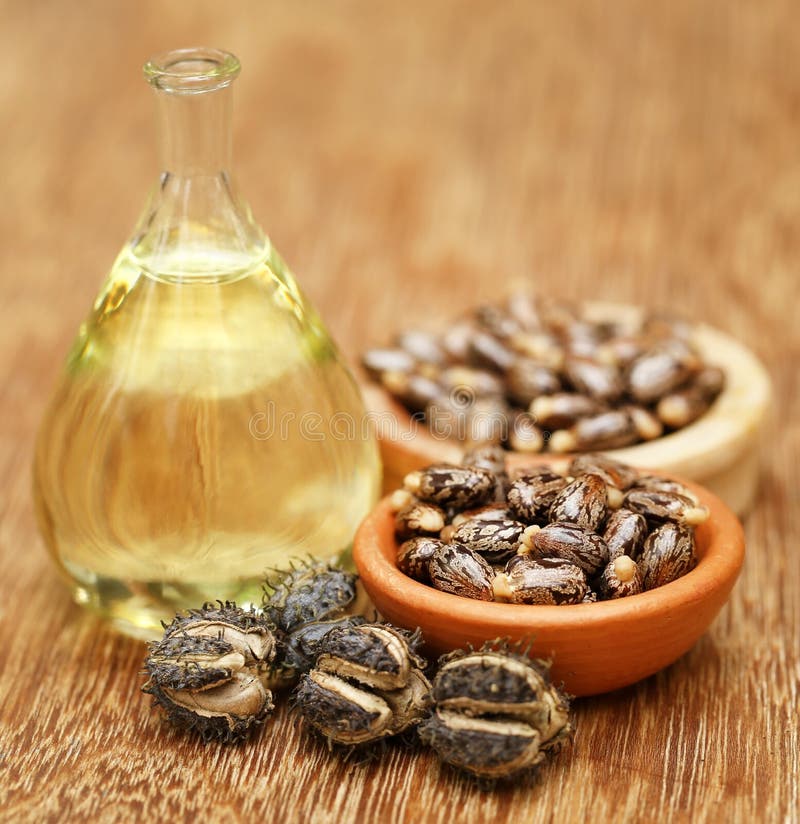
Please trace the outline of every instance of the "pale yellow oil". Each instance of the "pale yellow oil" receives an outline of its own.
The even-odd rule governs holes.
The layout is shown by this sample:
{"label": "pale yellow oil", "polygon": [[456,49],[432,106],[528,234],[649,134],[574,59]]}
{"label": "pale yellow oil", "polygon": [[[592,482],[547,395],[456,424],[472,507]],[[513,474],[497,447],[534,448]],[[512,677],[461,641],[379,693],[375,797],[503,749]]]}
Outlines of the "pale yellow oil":
{"label": "pale yellow oil", "polygon": [[71,583],[76,600],[100,612],[128,633],[151,638],[178,608],[195,607],[209,599],[233,599],[245,605],[259,601],[264,573],[302,556],[337,559],[347,554],[357,525],[375,501],[379,486],[379,460],[357,389],[323,326],[276,255],[268,254],[255,265],[215,259],[207,250],[150,271],[128,251],[119,257],[88,320],[82,326],[40,430],[35,459],[35,491],[37,515],[50,552]]}

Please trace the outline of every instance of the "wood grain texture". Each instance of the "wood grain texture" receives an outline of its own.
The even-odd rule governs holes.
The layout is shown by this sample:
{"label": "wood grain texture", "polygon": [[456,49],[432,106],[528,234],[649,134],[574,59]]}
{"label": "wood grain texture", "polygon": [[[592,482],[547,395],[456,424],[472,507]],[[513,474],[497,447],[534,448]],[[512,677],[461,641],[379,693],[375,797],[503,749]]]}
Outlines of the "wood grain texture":
{"label": "wood grain texture", "polygon": [[[793,3],[661,2],[455,2],[383,4],[363,0],[235,3],[228,11],[212,0],[125,3],[33,1],[2,4],[0,274],[4,315],[0,330],[0,468],[4,482],[0,529],[0,818],[7,821],[258,820],[287,822],[416,821],[796,821],[800,804],[798,505],[800,482],[800,340],[795,319],[800,248],[800,35]],[[350,356],[408,322],[430,317],[431,323],[521,281],[568,298],[584,296],[674,308],[732,333],[762,356],[773,376],[777,400],[764,436],[761,496],[746,525],[748,551],[743,574],[727,607],[692,651],[671,668],[626,691],[578,702],[576,743],[529,782],[486,794],[422,755],[390,746],[380,762],[344,763],[294,727],[283,706],[255,743],[228,749],[202,746],[165,731],[139,691],[142,645],[115,636],[72,604],[38,538],[32,516],[29,467],[35,429],[66,348],[138,212],[155,169],[151,100],[139,72],[144,58],[155,51],[199,42],[232,49],[245,66],[237,85],[237,171],[255,212]]]}

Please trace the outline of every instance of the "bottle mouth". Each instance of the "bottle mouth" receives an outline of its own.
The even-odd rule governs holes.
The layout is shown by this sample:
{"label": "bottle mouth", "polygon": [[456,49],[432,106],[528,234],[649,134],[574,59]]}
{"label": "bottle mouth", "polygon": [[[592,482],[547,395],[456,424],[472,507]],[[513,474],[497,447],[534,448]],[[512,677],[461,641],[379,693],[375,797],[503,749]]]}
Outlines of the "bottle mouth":
{"label": "bottle mouth", "polygon": [[155,88],[173,94],[203,94],[228,86],[238,75],[241,67],[238,59],[233,54],[219,49],[200,47],[172,50],[155,55],[146,62],[143,68],[146,79]]}

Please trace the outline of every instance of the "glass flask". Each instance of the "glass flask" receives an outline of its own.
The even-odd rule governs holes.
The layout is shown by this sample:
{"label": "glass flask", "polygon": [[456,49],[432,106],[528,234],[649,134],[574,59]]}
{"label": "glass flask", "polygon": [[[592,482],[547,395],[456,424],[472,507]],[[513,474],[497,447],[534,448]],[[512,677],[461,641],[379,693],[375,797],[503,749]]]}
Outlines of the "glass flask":
{"label": "glass flask", "polygon": [[380,476],[378,452],[354,381],[322,323],[238,193],[230,174],[232,83],[241,68],[233,55],[213,49],[186,49],[157,56],[145,65],[145,75],[155,92],[159,114],[162,171],[135,231],[117,258],[86,321],[81,325],[39,432],[34,462],[34,485],[37,516],[47,547],[71,586],[76,600],[102,614],[127,634],[152,638],[177,609],[200,606],[205,600],[232,599],[244,605],[259,602],[264,574],[305,555],[338,560],[347,554],[357,525],[377,498]]}

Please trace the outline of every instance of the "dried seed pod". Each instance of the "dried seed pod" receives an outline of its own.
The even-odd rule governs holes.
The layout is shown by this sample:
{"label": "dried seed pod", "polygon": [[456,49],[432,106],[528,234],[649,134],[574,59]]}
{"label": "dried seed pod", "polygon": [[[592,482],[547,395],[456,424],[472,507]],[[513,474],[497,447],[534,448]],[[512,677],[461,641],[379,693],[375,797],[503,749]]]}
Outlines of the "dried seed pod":
{"label": "dried seed pod", "polygon": [[533,419],[528,413],[520,412],[513,416],[510,421],[508,440],[508,447],[515,451],[529,453],[540,453],[544,447],[544,436],[542,430],[536,426]]}
{"label": "dried seed pod", "polygon": [[311,561],[291,570],[288,574],[280,572],[278,580],[266,582],[263,604],[264,614],[276,627],[289,634],[301,625],[338,616],[352,605],[356,595],[356,576],[344,570],[325,563]]}
{"label": "dried seed pod", "polygon": [[569,466],[567,474],[576,477],[586,474],[592,474],[599,475],[607,485],[614,486],[623,491],[632,486],[638,476],[638,472],[635,468],[598,453],[585,453],[574,458]]}
{"label": "dried seed pod", "polygon": [[590,530],[596,530],[605,520],[608,508],[608,496],[606,484],[601,476],[594,474],[583,474],[563,488],[555,497],[549,511],[550,521],[565,521],[573,523]]}
{"label": "dried seed pod", "polygon": [[374,348],[365,352],[362,357],[362,365],[371,378],[379,381],[384,373],[412,373],[417,365],[413,356],[403,349],[389,348]]}
{"label": "dried seed pod", "polygon": [[533,548],[529,557],[536,559],[553,558],[562,558],[581,568],[587,576],[592,576],[608,563],[609,552],[604,540],[597,534],[586,530],[574,523],[564,522],[555,522],[544,527],[533,536]]}
{"label": "dried seed pod", "polygon": [[418,723],[427,711],[431,687],[421,670],[426,662],[417,655],[414,648],[420,639],[388,625],[379,623],[337,628],[330,631],[319,646],[319,654],[315,668],[304,676],[295,694],[295,705],[305,721],[332,742],[349,746],[370,743],[400,732]]}
{"label": "dried seed pod", "polygon": [[690,365],[673,351],[662,346],[653,349],[638,358],[631,364],[628,374],[628,389],[635,399],[643,403],[654,402],[675,389],[687,380],[691,373]]}
{"label": "dried seed pod", "polygon": [[578,393],[603,401],[615,401],[621,396],[624,390],[624,383],[615,365],[603,364],[586,357],[568,357],[565,362],[565,371],[567,378]]}
{"label": "dried seed pod", "polygon": [[407,684],[412,670],[424,667],[426,662],[417,655],[413,648],[417,642],[417,638],[387,624],[374,623],[336,629],[327,634],[321,646],[315,669],[334,674],[340,677],[357,681],[361,684],[379,690],[389,690],[400,689]]}
{"label": "dried seed pod", "polygon": [[561,392],[551,395],[539,397],[532,401],[529,408],[529,412],[538,425],[544,429],[553,430],[571,426],[581,418],[597,415],[604,411],[604,404],[598,400],[582,394]]}
{"label": "dried seed pod", "polygon": [[267,621],[253,613],[244,611],[231,601],[217,606],[206,604],[200,609],[178,616],[166,627],[162,640],[150,644],[144,664],[149,679],[141,690],[150,694],[165,712],[169,721],[180,728],[197,732],[205,741],[216,740],[229,743],[243,738],[252,727],[263,722],[273,711],[272,695],[267,686],[271,666],[276,654],[276,640]]}
{"label": "dried seed pod", "polygon": [[436,505],[419,501],[415,501],[397,513],[395,517],[395,531],[397,536],[403,540],[419,536],[425,536],[434,537],[438,535],[445,525],[445,512]]}
{"label": "dried seed pod", "polygon": [[638,438],[637,430],[628,412],[623,410],[614,410],[582,418],[569,429],[561,429],[553,432],[549,442],[550,451],[561,453],[583,450],[611,449],[633,444]]}
{"label": "dried seed pod", "polygon": [[525,529],[525,525],[515,520],[502,520],[470,519],[460,524],[456,529],[453,535],[453,541],[462,544],[480,555],[490,563],[497,563],[506,559],[517,551],[521,534]]}
{"label": "dried seed pod", "polygon": [[547,664],[529,659],[506,648],[492,649],[492,645],[485,645],[480,651],[453,653],[440,659],[440,668],[433,684],[434,713],[418,727],[422,742],[432,747],[444,762],[481,778],[505,778],[540,763],[548,752],[556,752],[572,734],[567,698],[550,683]]}
{"label": "dried seed pod", "polygon": [[515,352],[490,333],[478,331],[472,337],[468,346],[468,363],[477,368],[483,368],[498,372],[505,372],[513,363],[517,356]]}
{"label": "dried seed pod", "polygon": [[489,502],[495,490],[496,480],[491,472],[475,467],[460,467],[443,464],[431,466],[408,475],[404,480],[404,486],[422,501],[458,509],[471,508]]}
{"label": "dried seed pod", "polygon": [[526,474],[516,480],[510,485],[507,495],[508,506],[516,519],[529,523],[542,520],[546,518],[552,504],[560,492],[565,489],[568,483],[564,477],[555,472],[547,466],[529,467]]}
{"label": "dried seed pod", "polygon": [[447,359],[447,354],[436,336],[424,330],[415,330],[411,329],[400,333],[396,338],[395,343],[403,350],[411,355],[417,361],[438,366],[444,365]]}
{"label": "dried seed pod", "polygon": [[365,617],[358,615],[347,615],[330,619],[313,621],[298,627],[279,640],[280,659],[279,667],[273,675],[271,682],[272,686],[287,686],[294,683],[302,674],[307,672],[314,666],[324,639],[329,632],[337,628],[358,626],[366,622]]}
{"label": "dried seed pod", "polygon": [[638,563],[644,590],[650,590],[673,581],[689,572],[696,564],[695,542],[693,530],[682,524],[667,522],[650,534],[645,542],[644,548]]}
{"label": "dried seed pod", "polygon": [[506,392],[510,400],[519,405],[526,408],[537,398],[542,395],[550,395],[561,391],[561,383],[555,372],[550,368],[530,358],[516,357],[505,372]]}
{"label": "dried seed pod", "polygon": [[648,532],[647,522],[642,515],[627,509],[619,509],[609,515],[603,536],[609,550],[609,556],[611,560],[621,555],[627,555],[635,560],[639,557],[643,544]]}
{"label": "dried seed pod", "polygon": [[492,580],[494,576],[494,571],[489,563],[476,553],[461,544],[446,544],[436,550],[429,562],[429,574],[432,585],[440,591],[475,599],[489,601],[493,600]]}
{"label": "dried seed pod", "polygon": [[435,538],[423,537],[417,537],[404,542],[399,549],[397,557],[397,566],[404,574],[422,583],[430,583],[428,564],[435,551],[443,545],[443,541]]}
{"label": "dried seed pod", "polygon": [[667,521],[674,521],[693,526],[701,524],[707,520],[709,513],[707,507],[700,505],[690,498],[676,492],[634,488],[628,491],[624,500],[625,507],[641,514],[650,521],[660,522]]}
{"label": "dried seed pod", "polygon": [[430,685],[422,672],[415,668],[404,687],[395,690],[378,692],[358,686],[330,672],[313,670],[303,677],[294,697],[295,706],[307,723],[331,742],[344,746],[354,746],[372,743],[401,732],[417,724],[426,715],[429,699]]}
{"label": "dried seed pod", "polygon": [[408,409],[413,412],[421,412],[426,409],[431,402],[441,395],[442,388],[437,381],[417,373],[393,372],[384,372],[380,378],[382,385]]}
{"label": "dried seed pod", "polygon": [[493,583],[493,587],[496,599],[509,601],[513,603],[537,605],[556,605],[581,603],[588,589],[585,573],[576,565],[565,560],[552,558],[537,560],[527,555],[519,555],[510,559],[503,574],[496,576]]}
{"label": "dried seed pod", "polygon": [[605,599],[616,599],[639,593],[643,591],[642,577],[635,561],[627,555],[619,555],[608,563],[600,577],[600,589]]}

